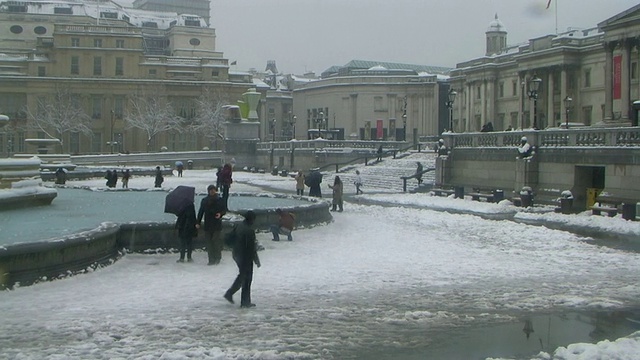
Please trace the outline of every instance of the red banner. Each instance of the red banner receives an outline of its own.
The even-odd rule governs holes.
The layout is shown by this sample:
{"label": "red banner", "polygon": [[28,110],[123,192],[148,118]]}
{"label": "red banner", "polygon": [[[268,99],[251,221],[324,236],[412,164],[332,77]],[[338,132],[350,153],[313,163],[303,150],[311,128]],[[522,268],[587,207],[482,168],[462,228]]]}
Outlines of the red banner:
{"label": "red banner", "polygon": [[384,135],[383,124],[383,120],[377,120],[377,133],[376,135],[377,139],[383,139]]}
{"label": "red banner", "polygon": [[621,91],[622,69],[622,55],[613,56],[613,99],[621,99]]}

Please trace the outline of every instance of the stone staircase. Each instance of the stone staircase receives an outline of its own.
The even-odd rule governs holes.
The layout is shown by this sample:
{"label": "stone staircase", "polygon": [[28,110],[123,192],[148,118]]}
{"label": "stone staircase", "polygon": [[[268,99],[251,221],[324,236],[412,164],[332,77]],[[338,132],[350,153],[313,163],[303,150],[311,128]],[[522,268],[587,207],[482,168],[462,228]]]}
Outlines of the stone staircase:
{"label": "stone staircase", "polygon": [[[356,176],[355,171],[359,169],[363,184],[362,190],[368,193],[376,193],[403,192],[403,183],[402,176],[410,176],[415,174],[418,161],[422,163],[424,170],[431,168],[435,168],[435,160],[437,156],[433,151],[423,152],[412,151],[398,154],[394,160],[393,157],[386,157],[380,162],[371,161],[367,167],[362,164],[357,164],[346,166],[340,169],[338,174],[331,172],[323,172],[323,183],[327,184],[332,182],[335,175],[339,175],[345,186],[345,193],[350,193]],[[426,192],[433,186],[435,178],[435,170],[423,174],[423,182],[419,187],[416,179],[409,179],[407,182],[407,192]]]}

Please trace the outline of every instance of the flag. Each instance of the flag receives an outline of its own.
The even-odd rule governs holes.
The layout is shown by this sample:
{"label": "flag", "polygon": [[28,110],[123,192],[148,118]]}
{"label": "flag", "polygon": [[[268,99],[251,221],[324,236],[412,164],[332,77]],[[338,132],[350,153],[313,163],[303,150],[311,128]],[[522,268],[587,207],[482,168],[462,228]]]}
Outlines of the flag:
{"label": "flag", "polygon": [[237,61],[234,61],[229,64],[231,65],[236,65],[237,63]]}
{"label": "flag", "polygon": [[551,3],[552,0],[548,0],[548,2],[546,8],[548,9],[550,7]]}

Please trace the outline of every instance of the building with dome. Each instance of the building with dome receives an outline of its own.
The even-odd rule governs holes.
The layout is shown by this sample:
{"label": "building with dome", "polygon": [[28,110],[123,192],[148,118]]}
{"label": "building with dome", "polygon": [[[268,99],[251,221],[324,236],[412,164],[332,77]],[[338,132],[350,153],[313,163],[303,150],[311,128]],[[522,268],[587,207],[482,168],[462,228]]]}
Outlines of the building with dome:
{"label": "building with dome", "polygon": [[449,87],[447,81],[450,68],[444,67],[361,60],[353,60],[343,66],[333,66],[323,72],[320,79],[302,84],[293,90],[293,114],[296,118],[296,138],[303,139],[320,137],[334,139],[391,140],[416,142],[422,137],[435,137],[443,131],[447,124],[447,112],[442,105]]}
{"label": "building with dome", "polygon": [[[562,126],[566,124],[593,126],[625,126],[638,125],[637,112],[634,108],[634,102],[640,98],[640,85],[638,77],[638,69],[640,37],[640,4],[599,23],[591,29],[571,29],[561,33],[542,36],[517,45],[507,45],[507,30],[496,14],[495,19],[490,22],[486,34],[486,51],[484,56],[460,63],[451,72],[450,85],[458,93],[453,108],[453,129],[457,132],[480,131],[483,126],[491,122],[495,131],[511,128],[536,128],[540,129]],[[537,83],[539,87],[535,92],[532,85]]]}

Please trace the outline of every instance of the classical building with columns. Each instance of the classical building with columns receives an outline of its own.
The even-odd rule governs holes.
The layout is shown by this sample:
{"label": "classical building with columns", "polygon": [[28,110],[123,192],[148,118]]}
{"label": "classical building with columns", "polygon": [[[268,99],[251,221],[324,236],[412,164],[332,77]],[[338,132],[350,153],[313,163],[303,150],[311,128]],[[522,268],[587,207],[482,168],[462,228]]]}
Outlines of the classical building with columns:
{"label": "classical building with columns", "polygon": [[451,68],[442,67],[357,60],[353,60],[343,66],[334,66],[323,72],[320,80],[311,81],[296,88],[293,92],[293,114],[296,118],[295,132],[298,139],[314,138],[319,136],[331,139],[341,139],[418,141],[420,137],[430,136],[434,137],[441,133],[447,124],[447,111],[443,108],[448,88],[447,75]]}
{"label": "classical building with columns", "polygon": [[558,34],[542,36],[514,46],[507,45],[507,29],[496,15],[486,31],[486,52],[485,56],[457,64],[456,69],[452,70],[450,80],[451,88],[458,93],[453,106],[453,128],[455,132],[480,131],[483,125],[491,122],[495,130],[504,130],[510,128],[536,128],[541,129],[568,125],[607,126],[625,126],[638,125],[637,111],[633,109],[633,103],[640,98],[640,85],[638,78],[640,19],[640,4],[599,23],[596,27],[589,29],[571,30]]}

